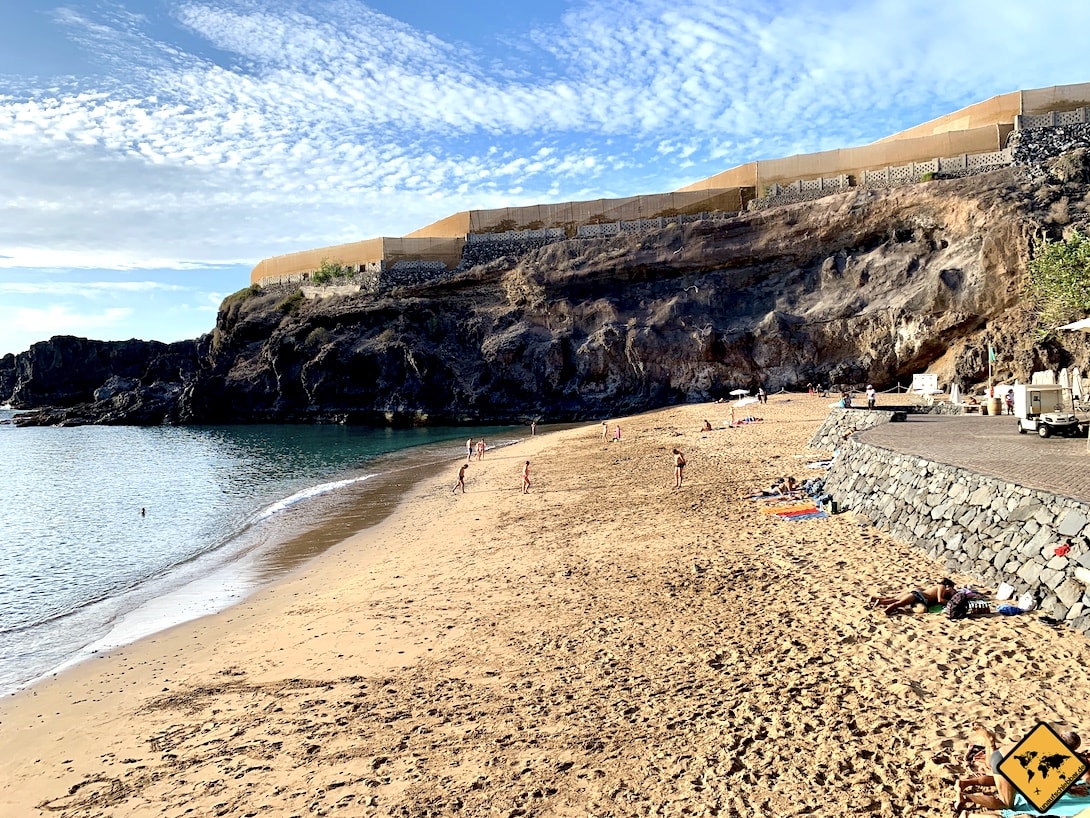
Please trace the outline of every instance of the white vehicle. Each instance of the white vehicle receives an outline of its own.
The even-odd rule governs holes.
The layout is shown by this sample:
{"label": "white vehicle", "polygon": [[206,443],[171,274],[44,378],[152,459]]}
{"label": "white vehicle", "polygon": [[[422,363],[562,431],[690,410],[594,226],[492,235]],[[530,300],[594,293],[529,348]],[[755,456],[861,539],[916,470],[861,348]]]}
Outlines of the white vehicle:
{"label": "white vehicle", "polygon": [[1073,437],[1081,434],[1080,421],[1074,413],[1065,407],[1065,388],[1058,385],[1014,385],[1014,413],[1017,419],[1019,433],[1035,432],[1044,439],[1054,435]]}

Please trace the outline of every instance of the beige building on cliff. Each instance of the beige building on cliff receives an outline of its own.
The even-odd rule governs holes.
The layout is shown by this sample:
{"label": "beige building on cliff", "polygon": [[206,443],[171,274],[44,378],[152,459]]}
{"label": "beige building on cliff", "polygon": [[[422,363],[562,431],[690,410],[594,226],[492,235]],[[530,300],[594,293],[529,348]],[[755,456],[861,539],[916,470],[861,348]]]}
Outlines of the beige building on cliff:
{"label": "beige building on cliff", "polygon": [[1019,128],[1087,122],[1090,106],[1090,83],[1005,93],[863,146],[746,163],[668,193],[640,196],[458,212],[399,238],[379,238],[301,251],[261,260],[251,271],[252,285],[307,280],[325,261],[344,265],[354,272],[380,272],[404,262],[452,269],[459,265],[468,235],[559,228],[572,237],[584,226],[658,219],[712,212],[739,213],[753,200],[775,197],[787,190],[810,196],[856,187],[886,186],[903,181],[917,181],[926,174],[975,172],[1010,163],[1006,139]]}

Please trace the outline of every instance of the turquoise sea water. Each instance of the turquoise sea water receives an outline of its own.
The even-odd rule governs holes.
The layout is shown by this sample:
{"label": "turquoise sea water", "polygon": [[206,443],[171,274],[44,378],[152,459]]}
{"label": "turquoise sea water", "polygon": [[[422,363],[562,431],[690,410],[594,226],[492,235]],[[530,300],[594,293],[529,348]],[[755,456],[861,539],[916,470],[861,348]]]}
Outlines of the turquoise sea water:
{"label": "turquoise sea water", "polygon": [[223,608],[310,554],[292,550],[293,560],[276,557],[278,547],[310,530],[336,523],[347,537],[378,483],[415,463],[454,463],[464,455],[466,437],[485,438],[494,447],[526,436],[520,428],[435,428],[400,430],[339,426],[17,428],[7,423],[13,413],[0,409],[0,660],[0,693],[7,693],[57,668],[159,629]]}

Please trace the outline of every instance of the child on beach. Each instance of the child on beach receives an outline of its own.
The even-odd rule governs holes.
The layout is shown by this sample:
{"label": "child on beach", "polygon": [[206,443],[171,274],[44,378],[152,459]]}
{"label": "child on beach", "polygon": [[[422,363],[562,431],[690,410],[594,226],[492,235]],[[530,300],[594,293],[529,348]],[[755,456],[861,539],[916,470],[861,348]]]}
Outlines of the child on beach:
{"label": "child on beach", "polygon": [[466,469],[470,463],[467,462],[460,467],[458,474],[458,479],[456,485],[452,488],[452,493],[456,493],[460,486],[464,495],[465,491],[465,487],[464,478]]}
{"label": "child on beach", "polygon": [[530,461],[526,460],[522,472],[522,493],[527,494],[530,487],[530,481],[529,477],[530,469]]}

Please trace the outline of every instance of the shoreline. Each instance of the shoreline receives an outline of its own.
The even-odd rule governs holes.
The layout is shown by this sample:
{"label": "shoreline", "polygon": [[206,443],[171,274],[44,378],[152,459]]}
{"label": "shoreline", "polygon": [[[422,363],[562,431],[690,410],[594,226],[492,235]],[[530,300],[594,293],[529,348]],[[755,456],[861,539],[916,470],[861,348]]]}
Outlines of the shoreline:
{"label": "shoreline", "polygon": [[[785,473],[808,478],[806,442],[827,413],[822,400],[792,394],[749,409],[765,421],[738,429],[722,429],[727,404],[685,405],[621,420],[623,442],[606,444],[597,425],[531,437],[470,465],[466,495],[451,496],[456,470],[427,476],[407,491],[394,513],[229,610],[149,637],[0,702],[0,737],[23,752],[0,763],[0,812],[68,815],[300,814],[348,808],[347,814],[415,813],[636,814],[710,810],[758,814],[936,814],[949,810],[952,781],[973,720],[985,721],[1007,739],[1038,718],[1090,729],[1087,641],[1018,617],[952,622],[941,616],[882,616],[865,608],[871,592],[900,590],[944,573],[924,555],[844,515],[794,522],[780,520],[741,496]],[[682,448],[688,462],[683,489],[673,491],[672,447]],[[520,494],[520,466],[531,460],[531,492]],[[715,431],[696,432],[707,417]]]}
{"label": "shoreline", "polygon": [[[102,618],[96,611],[118,609],[98,634],[36,675],[0,691],[0,698],[16,694],[105,653],[121,648],[160,632],[225,610],[287,575],[349,537],[381,521],[392,512],[408,489],[431,472],[443,467],[448,456],[439,454],[438,447],[450,448],[449,458],[456,459],[461,446],[453,440],[435,444],[426,443],[382,455],[365,464],[375,473],[342,479],[334,475],[255,511],[253,520],[218,547],[208,550],[111,597],[92,602],[63,614],[61,618],[88,616],[93,623]],[[272,520],[262,521],[276,505],[285,505]],[[254,525],[276,525],[276,532],[260,532]]]}

